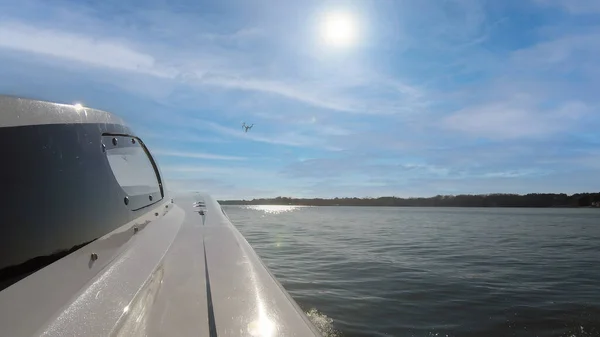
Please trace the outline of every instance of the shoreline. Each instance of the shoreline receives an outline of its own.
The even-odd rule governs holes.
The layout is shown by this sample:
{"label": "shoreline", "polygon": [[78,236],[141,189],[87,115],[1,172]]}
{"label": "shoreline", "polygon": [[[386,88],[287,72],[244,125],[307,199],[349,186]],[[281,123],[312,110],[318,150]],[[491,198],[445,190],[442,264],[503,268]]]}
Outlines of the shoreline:
{"label": "shoreline", "polygon": [[362,198],[353,197],[335,198],[295,198],[287,197],[265,198],[256,198],[249,200],[219,200],[220,205],[278,205],[311,206],[352,206],[357,207],[370,206],[393,207],[469,207],[490,208],[494,207],[503,208],[509,207],[522,208],[596,208],[600,207],[600,191],[591,193],[578,193],[570,195],[563,193],[532,193],[523,195],[515,194],[453,195],[438,195],[433,197],[405,198],[394,197]]}
{"label": "shoreline", "polygon": [[219,202],[223,206],[295,206],[318,207],[379,207],[402,208],[569,208],[571,209],[588,208],[592,209],[600,207],[596,206],[429,206],[425,205],[417,206],[407,206],[399,205],[401,206],[389,205],[325,205],[303,204],[259,204],[227,203],[223,203]]}

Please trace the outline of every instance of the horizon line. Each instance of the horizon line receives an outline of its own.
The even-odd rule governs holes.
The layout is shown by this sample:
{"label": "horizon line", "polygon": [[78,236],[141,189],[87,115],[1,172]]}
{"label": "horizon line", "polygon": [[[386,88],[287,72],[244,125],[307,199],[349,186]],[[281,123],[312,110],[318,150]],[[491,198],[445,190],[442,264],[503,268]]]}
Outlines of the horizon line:
{"label": "horizon line", "polygon": [[503,193],[471,194],[461,193],[463,194],[439,194],[434,196],[424,197],[401,197],[397,196],[359,197],[356,196],[352,197],[331,197],[327,198],[323,197],[289,197],[285,196],[269,197],[261,197],[249,199],[219,199],[216,201],[244,201],[278,199],[291,199],[300,200],[319,199],[324,200],[347,199],[377,199],[384,198],[407,199],[429,199],[439,197],[447,197],[470,196],[502,196],[500,195],[509,196],[517,196],[540,195],[565,195],[569,197],[577,195],[581,195],[600,194],[600,192],[581,192],[571,193],[571,194],[562,192],[558,193],[554,192],[532,192],[523,194],[515,193]]}

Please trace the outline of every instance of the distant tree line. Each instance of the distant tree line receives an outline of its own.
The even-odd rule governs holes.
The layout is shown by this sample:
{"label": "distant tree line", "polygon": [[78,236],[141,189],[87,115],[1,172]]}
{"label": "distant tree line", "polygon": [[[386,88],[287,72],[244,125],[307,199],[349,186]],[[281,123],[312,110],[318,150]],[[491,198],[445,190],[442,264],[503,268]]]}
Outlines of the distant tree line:
{"label": "distant tree line", "polygon": [[266,198],[247,200],[223,200],[218,202],[222,205],[295,205],[318,206],[381,206],[404,207],[600,207],[600,192],[596,193],[578,193],[573,195],[545,193],[533,193],[524,195],[512,194],[459,195],[439,195],[427,198],[406,198],[390,197],[368,198],[334,198],[330,199],[316,198],[294,198],[286,197]]}

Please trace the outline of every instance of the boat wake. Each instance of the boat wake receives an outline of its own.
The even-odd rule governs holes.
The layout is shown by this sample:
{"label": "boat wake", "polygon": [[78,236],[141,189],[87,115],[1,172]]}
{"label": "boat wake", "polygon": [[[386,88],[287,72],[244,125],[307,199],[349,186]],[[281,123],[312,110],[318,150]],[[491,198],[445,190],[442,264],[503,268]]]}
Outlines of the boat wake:
{"label": "boat wake", "polygon": [[324,314],[319,312],[316,308],[311,308],[306,314],[312,323],[317,327],[321,334],[325,337],[341,337],[340,333],[334,329],[333,324],[333,319],[332,319]]}

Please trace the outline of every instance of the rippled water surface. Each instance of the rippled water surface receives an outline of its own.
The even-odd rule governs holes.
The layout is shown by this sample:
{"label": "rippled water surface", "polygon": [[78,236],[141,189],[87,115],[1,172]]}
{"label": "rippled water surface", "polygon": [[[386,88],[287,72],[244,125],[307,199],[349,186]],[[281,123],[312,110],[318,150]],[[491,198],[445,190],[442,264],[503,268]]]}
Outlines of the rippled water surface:
{"label": "rippled water surface", "polygon": [[223,206],[227,214],[287,290],[327,336],[600,336],[600,209],[523,209],[314,207],[274,206]]}

